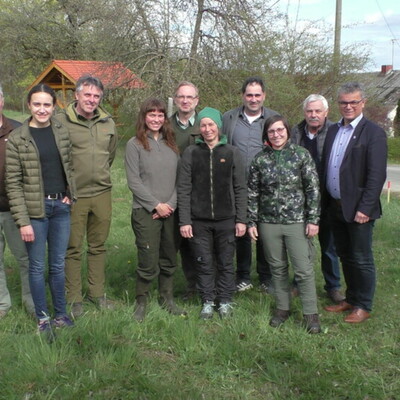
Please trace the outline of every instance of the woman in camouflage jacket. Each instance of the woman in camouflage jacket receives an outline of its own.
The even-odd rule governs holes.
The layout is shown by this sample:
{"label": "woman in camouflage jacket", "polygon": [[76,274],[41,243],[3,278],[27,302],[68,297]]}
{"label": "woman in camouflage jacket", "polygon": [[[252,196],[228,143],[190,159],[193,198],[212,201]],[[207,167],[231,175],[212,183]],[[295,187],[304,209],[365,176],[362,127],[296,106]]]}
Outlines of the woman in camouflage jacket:
{"label": "woman in camouflage jacket", "polygon": [[288,319],[290,306],[290,289],[288,267],[288,256],[293,266],[303,310],[305,328],[311,333],[320,333],[314,273],[310,248],[312,238],[318,233],[320,206],[319,182],[314,161],[306,149],[290,142],[290,129],[285,118],[277,115],[267,119],[263,132],[264,149],[256,155],[250,167],[248,186],[248,233],[256,241],[259,235],[263,243],[266,258],[271,267],[277,309],[270,321],[270,326],[277,327]]}

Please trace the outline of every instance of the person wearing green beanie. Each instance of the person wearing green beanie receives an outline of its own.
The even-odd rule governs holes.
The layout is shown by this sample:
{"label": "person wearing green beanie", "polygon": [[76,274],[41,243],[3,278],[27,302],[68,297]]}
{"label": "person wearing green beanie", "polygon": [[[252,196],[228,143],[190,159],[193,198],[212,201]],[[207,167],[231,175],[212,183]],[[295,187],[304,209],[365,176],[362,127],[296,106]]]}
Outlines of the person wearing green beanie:
{"label": "person wearing green beanie", "polygon": [[245,179],[245,171],[239,149],[227,143],[226,137],[222,135],[222,117],[220,112],[213,108],[207,107],[198,113],[199,127],[201,137],[196,140],[196,144],[188,147],[183,153],[179,171],[177,188],[180,231],[181,235],[189,240],[193,256],[196,261],[197,281],[197,287],[203,303],[199,318],[208,319],[213,317],[214,308],[218,306],[218,313],[221,318],[229,317],[232,312],[232,300],[235,289],[235,277],[233,261],[236,245],[235,236],[239,237],[245,234],[247,217],[247,191]]}
{"label": "person wearing green beanie", "polygon": [[200,120],[204,118],[209,118],[213,120],[217,126],[220,131],[222,128],[222,115],[220,111],[214,108],[208,107],[206,107],[198,113],[198,120]]}

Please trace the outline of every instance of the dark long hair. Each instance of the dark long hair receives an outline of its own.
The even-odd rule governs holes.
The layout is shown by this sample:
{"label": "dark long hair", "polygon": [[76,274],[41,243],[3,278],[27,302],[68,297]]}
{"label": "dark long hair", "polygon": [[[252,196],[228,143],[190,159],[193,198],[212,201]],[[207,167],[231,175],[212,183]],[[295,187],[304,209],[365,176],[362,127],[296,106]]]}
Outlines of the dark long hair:
{"label": "dark long hair", "polygon": [[163,136],[163,138],[167,146],[171,148],[174,152],[179,153],[175,140],[175,136],[168,118],[167,115],[165,102],[156,98],[149,98],[142,103],[139,113],[136,125],[136,136],[137,140],[141,143],[145,150],[150,151],[150,148],[147,136],[147,127],[145,122],[145,118],[147,113],[156,111],[164,114],[164,123],[160,130]]}
{"label": "dark long hair", "polygon": [[29,105],[33,94],[42,92],[47,93],[52,97],[53,105],[53,106],[56,105],[57,101],[56,93],[55,92],[52,88],[45,84],[41,83],[32,87],[27,96],[27,101]]}

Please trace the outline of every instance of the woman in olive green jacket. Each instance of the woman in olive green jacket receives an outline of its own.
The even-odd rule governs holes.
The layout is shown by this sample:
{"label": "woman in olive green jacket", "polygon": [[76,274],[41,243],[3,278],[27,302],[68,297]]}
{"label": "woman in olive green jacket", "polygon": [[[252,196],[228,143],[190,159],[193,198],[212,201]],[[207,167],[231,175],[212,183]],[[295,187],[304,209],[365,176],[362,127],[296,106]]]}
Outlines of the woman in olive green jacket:
{"label": "woman in olive green jacket", "polygon": [[[20,231],[22,240],[26,243],[29,259],[29,280],[40,332],[52,335],[52,326],[60,327],[73,325],[66,312],[66,304],[64,292],[64,260],[70,232],[70,209],[74,199],[74,184],[68,131],[56,120],[52,118],[56,102],[55,91],[46,85],[40,84],[31,89],[28,95],[28,104],[32,117],[10,135],[6,151],[6,186],[11,212]],[[48,248],[49,282],[56,318],[51,322],[47,305],[45,283],[46,243]]]}

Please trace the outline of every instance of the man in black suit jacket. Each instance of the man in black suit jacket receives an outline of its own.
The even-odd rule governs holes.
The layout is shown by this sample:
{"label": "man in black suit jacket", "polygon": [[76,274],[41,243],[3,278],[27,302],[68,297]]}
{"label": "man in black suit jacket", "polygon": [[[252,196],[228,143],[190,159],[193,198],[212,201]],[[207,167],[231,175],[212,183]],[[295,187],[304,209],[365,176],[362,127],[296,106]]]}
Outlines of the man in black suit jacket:
{"label": "man in black suit jacket", "polygon": [[343,321],[350,323],[360,323],[370,317],[376,282],[376,273],[372,250],[372,237],[374,221],[381,216],[380,194],[386,178],[387,142],[385,131],[362,115],[366,100],[363,88],[359,83],[351,82],[341,86],[338,92],[338,103],[342,119],[328,129],[324,151],[323,166],[324,170],[322,186],[323,190],[323,206],[328,208],[332,230],[334,235],[337,252],[341,260],[347,288],[345,301],[337,305],[325,307],[326,311],[335,312],[352,311]]}

